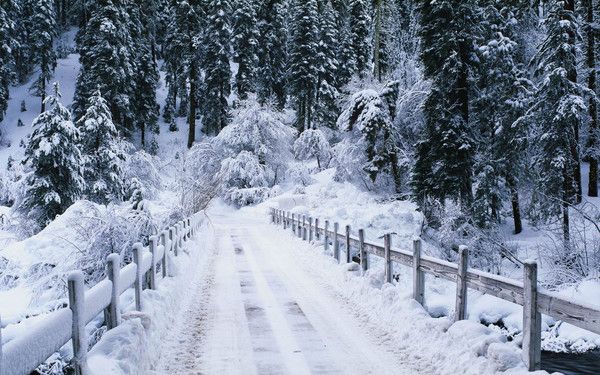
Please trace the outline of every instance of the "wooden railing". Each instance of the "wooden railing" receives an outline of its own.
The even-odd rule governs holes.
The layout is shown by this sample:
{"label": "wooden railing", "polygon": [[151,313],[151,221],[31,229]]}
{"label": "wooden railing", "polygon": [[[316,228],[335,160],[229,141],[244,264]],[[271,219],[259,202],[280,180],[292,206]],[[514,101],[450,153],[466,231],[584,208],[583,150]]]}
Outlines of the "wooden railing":
{"label": "wooden railing", "polygon": [[537,262],[529,260],[524,262],[524,277],[522,282],[478,270],[468,268],[468,249],[464,246],[459,247],[459,263],[457,264],[421,254],[421,239],[413,240],[413,251],[393,249],[390,234],[384,235],[384,246],[365,242],[363,229],[358,229],[358,239],[350,236],[350,226],[346,226],[344,234],[339,232],[339,224],[335,222],[331,231],[329,221],[325,221],[323,227],[319,226],[319,219],[271,208],[270,213],[273,223],[289,228],[299,237],[307,241],[322,240],[326,250],[332,245],[334,258],[340,261],[340,244],[344,244],[346,251],[346,262],[351,262],[351,248],[357,249],[359,262],[363,271],[368,269],[368,253],[384,258],[385,282],[392,282],[392,264],[395,262],[412,268],[413,276],[413,298],[422,305],[424,304],[424,274],[430,274],[457,283],[456,302],[454,320],[466,319],[467,295],[467,287],[519,305],[523,306],[523,360],[530,372],[541,368],[541,314],[545,314],[589,331],[600,334],[600,307],[573,302],[558,296],[538,286],[537,279]]}
{"label": "wooden railing", "polygon": [[143,311],[142,289],[147,288],[156,289],[159,279],[158,275],[167,276],[167,253],[172,252],[176,256],[195,233],[201,222],[199,214],[195,214],[163,231],[157,236],[151,236],[147,248],[140,243],[133,244],[133,262],[122,268],[119,254],[112,254],[107,257],[107,277],[88,290],[84,290],[84,274],[80,271],[74,271],[68,275],[68,287],[69,307],[60,309],[47,314],[36,324],[34,329],[25,331],[1,347],[0,354],[0,375],[28,375],[48,358],[71,340],[73,347],[73,356],[71,363],[77,375],[85,375],[85,365],[88,348],[88,338],[84,327],[100,314],[104,312],[104,321],[109,330],[119,325],[121,320],[119,304],[119,296],[132,286],[135,291],[135,307],[137,311]]}

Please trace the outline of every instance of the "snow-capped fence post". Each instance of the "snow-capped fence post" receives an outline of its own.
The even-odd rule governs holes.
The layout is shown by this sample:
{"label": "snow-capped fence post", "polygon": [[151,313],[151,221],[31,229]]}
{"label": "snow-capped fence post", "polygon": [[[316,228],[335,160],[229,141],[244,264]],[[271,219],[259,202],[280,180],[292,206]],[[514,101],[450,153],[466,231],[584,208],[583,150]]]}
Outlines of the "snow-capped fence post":
{"label": "snow-capped fence post", "polygon": [[309,222],[309,242],[312,242],[313,240],[313,218],[311,217],[310,216],[308,220]]}
{"label": "snow-capped fence post", "polygon": [[291,218],[291,214],[288,210],[287,215],[287,228],[290,228],[292,224]]}
{"label": "snow-capped fence post", "polygon": [[307,224],[307,219],[305,215],[303,215],[302,226],[303,227],[302,232],[302,238],[305,242],[307,239],[307,229],[306,222]]}
{"label": "snow-capped fence post", "polygon": [[320,239],[319,228],[319,219],[317,218],[315,218],[315,240],[319,240]]}
{"label": "snow-capped fence post", "polygon": [[286,218],[287,212],[285,211],[283,211],[282,217],[283,215],[282,225],[284,230],[287,229],[287,223],[288,225]]}
{"label": "snow-capped fence post", "polygon": [[346,263],[350,263],[351,261],[351,257],[350,238],[350,232],[351,230],[350,225],[346,225],[345,230],[345,237],[346,257]]}
{"label": "snow-capped fence post", "polygon": [[271,219],[271,223],[274,224],[275,224],[275,209],[272,208],[270,211]]}
{"label": "snow-capped fence post", "polygon": [[541,315],[538,311],[537,263],[534,260],[528,260],[524,262],[524,288],[523,319],[523,336],[522,353],[525,364],[529,371],[539,370],[541,367]]}
{"label": "snow-capped fence post", "polygon": [[119,291],[120,287],[119,285],[120,267],[120,256],[116,253],[112,253],[107,258],[107,268],[106,266],[107,278],[112,282],[111,291],[111,297],[109,306],[105,310],[105,319],[108,331],[118,326],[120,322],[119,297],[120,295]]}
{"label": "snow-capped fence post", "polygon": [[413,297],[419,304],[424,305],[424,272],[420,269],[421,263],[421,238],[417,238],[413,240]]}
{"label": "snow-capped fence post", "polygon": [[132,249],[133,255],[133,260],[136,265],[136,274],[134,283],[135,307],[137,311],[142,311],[142,302],[141,298],[142,286],[142,253],[143,249],[142,244],[138,242],[134,244]]}
{"label": "snow-capped fence post", "polygon": [[169,229],[169,235],[171,243],[171,247],[175,256],[179,255],[178,254],[176,238],[177,234],[176,233],[176,228],[175,226],[171,226]]}
{"label": "snow-capped fence post", "polygon": [[[298,233],[298,238],[302,238],[303,237],[304,223],[304,215],[298,217],[298,224],[299,228]],[[302,223],[300,220],[302,217]]]}
{"label": "snow-capped fence post", "polygon": [[324,235],[324,248],[325,252],[327,252],[329,247],[329,220],[325,220]]}
{"label": "snow-capped fence post", "polygon": [[161,242],[163,246],[164,249],[163,254],[161,261],[162,276],[164,279],[167,275],[167,253],[168,249],[167,244],[167,231],[163,230],[161,234]]}
{"label": "snow-capped fence post", "polygon": [[149,236],[149,250],[151,254],[152,258],[152,262],[149,275],[149,288],[155,290],[157,287],[156,275],[157,271],[156,266],[158,260],[156,258],[157,248],[157,244],[158,238],[155,236]]}
{"label": "snow-capped fence post", "polygon": [[190,218],[187,218],[187,222],[188,232],[188,239],[191,239],[192,235],[192,231],[191,220]]}
{"label": "snow-capped fence post", "polygon": [[70,361],[76,375],[84,375],[85,363],[88,345],[85,327],[86,322],[84,317],[85,301],[84,278],[83,272],[79,271],[74,271],[68,275],[68,284],[69,306],[72,312],[72,332],[71,336],[73,349],[73,357]]}
{"label": "snow-capped fence post", "polygon": [[392,272],[391,249],[391,234],[384,234],[384,273],[385,277],[384,280],[387,284],[392,282]]}
{"label": "snow-capped fence post", "polygon": [[334,223],[334,231],[333,236],[334,236],[333,240],[334,254],[333,254],[335,259],[339,262],[340,258],[340,254],[338,234],[339,228],[339,223],[335,222]]}
{"label": "snow-capped fence post", "polygon": [[454,320],[457,321],[466,319],[467,305],[467,281],[468,259],[468,247],[461,245],[459,248],[459,260],[457,278],[456,298],[455,309],[455,313]]}
{"label": "snow-capped fence post", "polygon": [[295,214],[293,213],[291,214],[292,220],[292,232],[295,234],[296,233],[296,229]]}
{"label": "snow-capped fence post", "polygon": [[359,229],[358,233],[359,239],[359,253],[361,268],[363,272],[363,275],[368,269],[368,261],[367,254],[365,250],[364,239],[364,229]]}

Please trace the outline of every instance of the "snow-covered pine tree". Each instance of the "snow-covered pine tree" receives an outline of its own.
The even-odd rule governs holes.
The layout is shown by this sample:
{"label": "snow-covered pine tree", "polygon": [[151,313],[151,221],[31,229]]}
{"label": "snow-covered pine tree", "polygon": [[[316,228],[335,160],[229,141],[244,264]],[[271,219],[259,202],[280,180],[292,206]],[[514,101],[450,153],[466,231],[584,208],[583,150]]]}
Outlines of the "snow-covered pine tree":
{"label": "snow-covered pine tree", "polygon": [[15,8],[12,1],[8,0],[0,5],[0,121],[2,121],[6,112],[9,98],[9,87],[14,78],[12,67],[14,63],[14,57],[12,52],[16,44],[15,33],[15,25],[14,21],[11,17],[10,11]]}
{"label": "snow-covered pine tree", "polygon": [[[208,6],[207,29],[205,33],[205,51],[203,67],[205,71],[203,91],[203,104],[202,109],[204,130],[207,134],[216,135],[228,124],[230,117],[228,100],[231,90],[231,70],[230,66],[231,50],[231,7],[230,0],[211,0]],[[188,143],[189,148],[192,145]]]}
{"label": "snow-covered pine tree", "polygon": [[34,15],[38,0],[22,0],[18,2],[18,6],[12,10],[12,18],[17,21],[15,24],[15,36],[17,43],[13,46],[12,51],[14,58],[14,72],[19,83],[24,83],[28,81],[36,63],[34,54],[32,32],[37,27],[33,24]]}
{"label": "snow-covered pine tree", "polygon": [[[344,132],[346,138],[336,146],[337,169],[336,174],[338,179],[361,179],[360,172],[349,169],[354,165],[359,166],[363,174],[367,174],[371,188],[381,184],[375,184],[380,179],[388,177],[393,190],[399,194],[401,190],[400,168],[398,161],[397,139],[392,126],[392,113],[386,97],[390,94],[391,87],[387,87],[380,93],[371,89],[360,91],[352,96],[347,106],[340,116],[337,124],[340,130]],[[362,179],[363,183],[367,184],[366,180]]]}
{"label": "snow-covered pine tree", "polygon": [[476,4],[459,0],[420,0],[422,58],[425,77],[432,81],[432,87],[424,106],[425,126],[422,136],[416,148],[416,159],[413,169],[412,185],[414,198],[426,215],[430,217],[430,213],[425,204],[432,198],[443,202],[448,198],[459,203],[464,213],[469,213],[473,199],[472,182],[474,149],[472,129],[470,125],[469,108],[470,79],[474,53],[474,43],[478,35],[478,20],[481,11]]}
{"label": "snow-covered pine tree", "polygon": [[323,6],[320,12],[320,40],[319,40],[317,61],[319,70],[318,74],[315,115],[317,123],[333,128],[335,124],[338,114],[337,102],[338,92],[338,86],[337,77],[339,64],[336,57],[338,45],[335,13],[331,1],[327,1]]}
{"label": "snow-covered pine tree", "polygon": [[98,203],[105,204],[115,200],[120,200],[123,196],[122,164],[125,159],[125,154],[118,142],[118,132],[112,120],[108,104],[98,90],[89,100],[84,116],[76,122],[81,134],[81,148],[84,165],[84,177],[86,181],[86,196],[91,200]]}
{"label": "snow-covered pine tree", "polygon": [[[154,35],[155,31],[153,21],[142,21],[149,16],[144,13],[152,9],[144,9],[135,2],[129,2],[126,7],[128,18],[128,27],[131,37],[134,42],[134,50],[132,54],[134,61],[135,76],[134,89],[131,96],[132,108],[135,114],[134,121],[135,128],[140,130],[141,138],[141,142],[142,146],[146,146],[146,130],[156,134],[159,132],[158,122],[159,112],[159,107],[156,101],[156,89],[158,85],[159,77],[154,54],[155,45]],[[146,5],[152,7],[153,0],[147,0],[140,5]]]}
{"label": "snow-covered pine tree", "polygon": [[80,198],[85,187],[80,149],[79,150],[80,132],[72,122],[70,111],[60,103],[60,95],[58,84],[54,84],[54,93],[46,98],[47,104],[50,108],[35,119],[33,123],[33,131],[29,137],[25,152],[24,162],[31,170],[26,179],[26,191],[22,201],[19,206],[19,210],[31,218],[36,220],[40,226],[46,225],[58,215],[62,213],[76,200]]}
{"label": "snow-covered pine tree", "polygon": [[338,85],[341,87],[349,82],[356,70],[356,57],[354,54],[352,43],[352,34],[349,0],[338,0],[333,3],[336,17],[337,33],[338,47],[336,50],[336,57],[339,64],[337,76]]}
{"label": "snow-covered pine tree", "polygon": [[[189,104],[196,110],[196,95],[191,96],[194,100],[190,103],[188,99],[192,92],[196,93],[197,83],[199,72],[196,65],[199,57],[199,45],[193,40],[200,34],[200,17],[188,1],[178,1],[169,8],[171,16],[167,29],[163,47],[164,53],[164,61],[163,68],[166,73],[166,83],[168,87],[168,93],[165,106],[164,117],[166,121],[170,121],[171,117],[175,116],[177,107],[177,98],[181,97],[179,116],[187,114]],[[195,131],[195,116],[188,118],[190,127]],[[188,92],[188,83],[190,87]]]}
{"label": "snow-covered pine tree", "polygon": [[233,34],[233,41],[235,52],[234,60],[238,65],[238,69],[236,77],[236,85],[238,97],[244,101],[248,96],[248,92],[255,91],[255,82],[256,72],[258,65],[258,40],[259,36],[257,22],[255,6],[252,0],[239,0],[233,16],[234,21]]}
{"label": "snow-covered pine tree", "polygon": [[356,73],[362,78],[369,68],[372,54],[371,53],[371,46],[369,42],[369,36],[371,25],[371,19],[369,9],[369,2],[366,0],[350,0],[350,14],[351,42],[354,58],[356,65]]}
{"label": "snow-covered pine tree", "polygon": [[299,132],[310,129],[313,121],[319,73],[318,69],[319,37],[318,30],[319,20],[316,0],[293,0],[291,14],[292,15],[289,63],[289,92],[293,98],[296,111],[296,126]]}
{"label": "snow-covered pine tree", "polygon": [[279,109],[283,109],[286,103],[287,61],[288,57],[287,50],[287,42],[288,34],[286,20],[287,9],[285,0],[267,0],[261,3],[258,13],[259,39],[259,62],[257,76],[257,87],[258,99],[262,104],[273,99],[276,101]]}
{"label": "snow-covered pine tree", "polygon": [[473,206],[473,213],[478,226],[485,228],[498,224],[505,200],[511,202],[515,233],[520,233],[522,229],[519,193],[519,182],[525,177],[526,163],[526,150],[528,129],[526,122],[517,122],[529,106],[534,85],[526,77],[525,69],[518,63],[518,44],[511,38],[516,34],[515,16],[512,8],[503,4],[501,8],[487,7],[486,41],[479,47],[478,54],[480,62],[475,82],[478,94],[472,103],[473,122],[477,130],[475,138],[479,146],[475,161],[475,198]]}
{"label": "snow-covered pine tree", "polygon": [[579,33],[573,0],[552,0],[547,22],[547,37],[540,46],[534,61],[536,72],[542,79],[535,93],[533,104],[524,119],[536,125],[536,141],[534,145],[533,164],[537,178],[537,184],[534,196],[534,202],[542,219],[561,217],[564,246],[567,253],[570,248],[570,238],[569,207],[577,202],[578,190],[581,187],[577,178],[579,171],[579,146],[578,131],[586,108],[582,94],[586,89],[577,82],[577,64],[575,39]]}
{"label": "snow-covered pine tree", "polygon": [[[598,197],[598,176],[599,170],[598,166],[600,157],[600,126],[598,118],[598,112],[597,97],[590,96],[588,103],[589,120],[588,133],[588,139],[587,143],[586,156],[589,162],[588,195],[594,197]],[[586,45],[585,50],[588,73],[587,79],[588,83],[587,87],[590,91],[595,93],[597,88],[597,52],[598,43],[596,43],[597,33],[596,13],[598,4],[592,0],[582,0],[582,4],[585,15],[585,19]]]}
{"label": "snow-covered pine tree", "polygon": [[33,52],[31,57],[34,63],[39,66],[39,75],[31,88],[35,95],[41,97],[41,112],[45,112],[45,106],[46,86],[52,77],[56,64],[56,53],[54,49],[54,40],[57,34],[57,26],[53,0],[37,0],[33,12],[31,23],[30,37],[31,39],[31,48]]}
{"label": "snow-covered pine tree", "polygon": [[135,115],[131,99],[134,91],[135,73],[135,48],[129,29],[128,16],[123,7],[122,3],[111,0],[98,0],[92,10],[88,21],[77,37],[77,41],[80,58],[81,68],[77,80],[74,98],[74,110],[75,118],[80,118],[85,112],[89,98],[93,95],[96,89],[100,88],[103,96],[109,104],[113,120],[123,135],[130,135],[134,128],[134,121]]}

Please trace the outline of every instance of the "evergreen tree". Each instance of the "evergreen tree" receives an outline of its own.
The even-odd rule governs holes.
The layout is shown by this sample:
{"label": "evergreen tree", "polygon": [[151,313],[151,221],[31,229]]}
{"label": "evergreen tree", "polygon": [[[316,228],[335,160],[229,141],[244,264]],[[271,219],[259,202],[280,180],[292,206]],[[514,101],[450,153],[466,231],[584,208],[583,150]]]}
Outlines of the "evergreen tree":
{"label": "evergreen tree", "polygon": [[84,175],[87,185],[86,194],[89,199],[98,203],[105,204],[114,200],[119,200],[123,197],[122,163],[125,159],[125,155],[118,142],[118,132],[112,120],[108,104],[98,90],[89,100],[84,116],[78,122],[78,128],[81,134],[81,150],[83,155],[84,169]]}
{"label": "evergreen tree", "polygon": [[15,28],[14,20],[10,16],[10,10],[14,8],[14,4],[10,1],[2,1],[2,6],[0,6],[0,121],[3,120],[7,108],[9,96],[9,87],[14,78],[12,67],[14,63],[14,58],[12,52],[13,47],[17,44],[14,36]]}
{"label": "evergreen tree", "polygon": [[55,83],[53,95],[46,97],[47,104],[50,108],[35,119],[33,123],[33,130],[26,145],[24,163],[30,167],[32,172],[26,177],[26,192],[24,198],[19,207],[42,226],[47,224],[57,216],[62,213],[76,200],[80,198],[84,188],[83,172],[79,147],[80,133],[71,120],[71,114],[60,102],[59,86]]}
{"label": "evergreen tree", "polygon": [[310,128],[313,120],[316,94],[319,75],[317,58],[319,50],[318,15],[316,0],[295,0],[292,6],[292,17],[289,64],[290,93],[294,100],[297,119],[296,126],[300,132]]}
{"label": "evergreen tree", "polygon": [[320,13],[320,39],[318,47],[318,54],[317,59],[319,72],[318,75],[316,105],[316,119],[319,123],[333,128],[338,115],[338,110],[336,102],[338,95],[337,85],[338,63],[336,56],[336,51],[338,44],[336,23],[334,10],[330,1],[327,1]]}
{"label": "evergreen tree", "polygon": [[80,56],[81,69],[77,80],[74,99],[74,112],[76,118],[80,118],[85,112],[89,99],[94,93],[98,87],[109,104],[113,121],[117,124],[124,134],[130,135],[134,128],[135,114],[132,101],[132,97],[135,90],[136,73],[135,60],[135,49],[128,25],[129,18],[121,3],[113,0],[99,0],[93,8],[85,28],[81,29],[77,39]]}
{"label": "evergreen tree", "polygon": [[371,59],[371,50],[369,42],[369,32],[371,25],[371,19],[369,15],[369,8],[367,0],[350,0],[350,15],[351,41],[352,49],[356,66],[356,73],[362,78],[364,74],[367,70]]}
{"label": "evergreen tree", "polygon": [[286,7],[284,0],[265,0],[259,10],[258,18],[259,34],[259,62],[257,76],[258,99],[263,104],[272,98],[276,100],[279,109],[283,109],[286,103],[287,59],[287,42]]}
{"label": "evergreen tree", "polygon": [[41,112],[45,112],[45,107],[46,85],[52,77],[56,64],[56,54],[54,50],[54,40],[57,34],[56,14],[55,13],[53,0],[37,0],[34,8],[30,31],[31,35],[31,47],[34,52],[32,55],[33,61],[39,66],[40,72],[38,77],[31,88],[36,96],[41,97]]}
{"label": "evergreen tree", "polygon": [[425,203],[432,198],[444,202],[447,197],[460,203],[463,212],[469,212],[473,198],[472,183],[474,148],[473,132],[470,126],[469,109],[470,78],[473,61],[474,43],[478,34],[477,19],[480,14],[477,6],[458,0],[420,0],[422,57],[425,77],[432,80],[432,87],[424,106],[425,126],[421,139],[417,145],[412,184],[415,199],[428,216],[430,216]]}
{"label": "evergreen tree", "polygon": [[[231,29],[230,20],[231,8],[229,0],[211,0],[209,5],[208,22],[206,33],[204,64],[205,74],[203,92],[203,125],[206,133],[216,135],[227,125],[230,118],[228,100],[231,90],[230,82],[231,78],[230,60],[231,42]],[[188,143],[189,148],[192,145]]]}
{"label": "evergreen tree", "polygon": [[551,4],[550,12],[547,21],[547,36],[541,45],[534,60],[537,74],[543,78],[534,96],[534,102],[525,119],[537,125],[533,162],[537,179],[536,193],[534,199],[542,219],[546,219],[558,216],[562,216],[562,227],[565,250],[570,247],[569,207],[577,201],[580,184],[577,178],[579,171],[578,133],[585,107],[582,95],[584,88],[576,81],[577,71],[576,47],[573,39],[578,35],[578,26],[572,0],[554,0]]}
{"label": "evergreen tree", "polygon": [[248,92],[254,91],[255,87],[255,80],[258,63],[258,41],[259,35],[257,25],[256,11],[252,0],[239,0],[234,15],[234,27],[233,42],[235,49],[235,55],[234,60],[238,65],[238,71],[236,77],[236,84],[238,96],[241,100],[245,100],[248,96]]}
{"label": "evergreen tree", "polygon": [[197,61],[199,57],[199,47],[196,39],[199,37],[200,23],[200,17],[188,1],[179,1],[171,7],[172,17],[167,29],[164,48],[165,60],[164,65],[166,72],[166,81],[169,88],[164,116],[166,120],[170,121],[176,108],[176,98],[181,97],[180,108],[186,108],[183,112],[187,113],[189,108],[188,122],[189,126],[188,137],[188,146],[191,147],[195,138],[197,94],[197,85],[199,77],[199,70],[197,66]]}
{"label": "evergreen tree", "polygon": [[336,50],[336,57],[338,62],[342,62],[338,68],[337,79],[339,87],[340,87],[348,83],[356,70],[356,57],[354,53],[352,42],[353,41],[352,34],[350,11],[349,4],[349,0],[342,0],[337,2],[335,9],[334,7],[336,18],[338,47]]}
{"label": "evergreen tree", "polygon": [[[597,98],[591,96],[588,102],[589,122],[589,133],[587,145],[587,157],[589,161],[588,196],[598,197],[598,165],[600,157],[600,125],[598,121],[598,113]],[[597,51],[595,23],[595,13],[597,5],[591,0],[583,0],[582,3],[585,14],[585,27],[587,42],[585,50],[586,54],[586,63],[588,71],[588,76],[587,78],[588,84],[587,88],[594,94],[597,88],[596,78],[597,60]]]}

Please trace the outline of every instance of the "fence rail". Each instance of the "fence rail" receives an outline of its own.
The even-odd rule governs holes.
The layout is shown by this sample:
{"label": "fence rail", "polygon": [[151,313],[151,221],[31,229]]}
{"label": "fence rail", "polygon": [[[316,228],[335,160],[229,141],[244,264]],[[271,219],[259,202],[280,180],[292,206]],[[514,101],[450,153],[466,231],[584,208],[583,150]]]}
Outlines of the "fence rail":
{"label": "fence rail", "polygon": [[158,282],[157,274],[167,277],[167,253],[172,252],[176,256],[185,243],[195,234],[201,222],[199,214],[195,214],[163,231],[157,236],[151,236],[147,248],[140,243],[133,244],[133,262],[121,268],[119,254],[110,254],[107,259],[107,277],[88,290],[84,291],[83,272],[73,271],[68,277],[69,307],[57,310],[45,315],[35,328],[27,331],[2,346],[0,337],[0,375],[28,375],[48,358],[71,340],[73,347],[73,358],[71,362],[76,375],[85,375],[88,341],[85,326],[103,312],[107,329],[113,329],[120,324],[119,296],[133,286],[135,290],[135,306],[138,311],[143,310],[143,302],[141,293],[144,288],[156,289]]}
{"label": "fence rail", "polygon": [[600,335],[600,308],[568,300],[538,286],[537,279],[537,263],[533,261],[524,261],[524,278],[522,282],[478,270],[468,268],[468,248],[460,246],[458,264],[421,254],[421,239],[413,240],[413,252],[392,248],[390,235],[384,235],[384,246],[364,241],[364,229],[360,229],[358,238],[350,236],[350,226],[346,226],[345,233],[339,233],[339,225],[336,221],[331,232],[329,220],[324,221],[324,227],[319,227],[320,220],[273,208],[269,212],[273,223],[291,229],[293,233],[306,240],[307,238],[322,241],[326,250],[332,245],[334,258],[340,262],[340,244],[345,244],[346,262],[350,262],[352,249],[356,249],[363,272],[368,269],[368,253],[384,258],[385,274],[385,281],[392,282],[392,262],[413,268],[413,299],[424,305],[424,274],[429,274],[457,283],[456,302],[454,320],[466,319],[467,295],[468,288],[523,306],[523,360],[530,371],[541,369],[541,313],[595,333]]}

